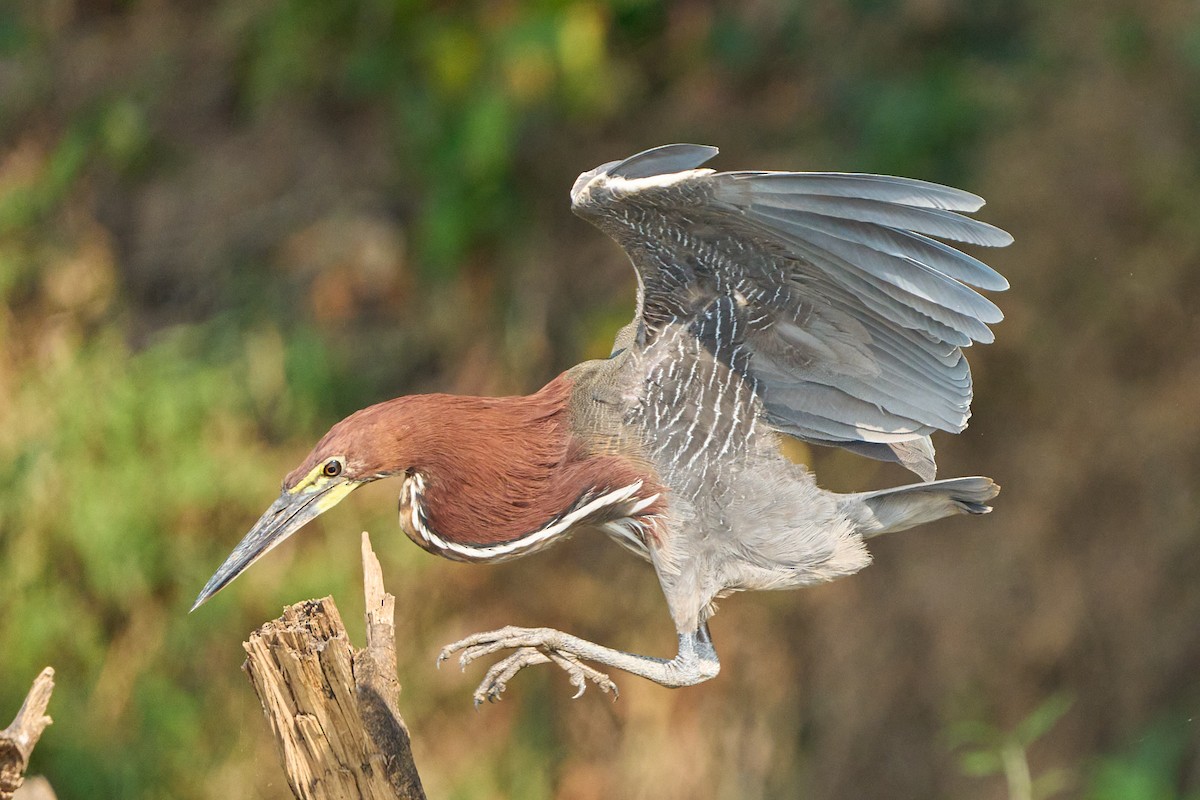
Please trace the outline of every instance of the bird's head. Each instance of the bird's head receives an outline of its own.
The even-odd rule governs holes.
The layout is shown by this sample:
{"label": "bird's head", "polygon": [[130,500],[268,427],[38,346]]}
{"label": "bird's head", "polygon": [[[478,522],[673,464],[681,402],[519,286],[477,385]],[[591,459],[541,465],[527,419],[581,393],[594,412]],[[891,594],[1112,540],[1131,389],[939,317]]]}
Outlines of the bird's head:
{"label": "bird's head", "polygon": [[404,417],[397,400],[359,411],[336,424],[317,444],[301,464],[284,478],[280,495],[244,537],[205,586],[194,603],[192,611],[227,585],[260,557],[315,518],[336,505],[358,487],[375,480],[402,472],[406,469],[399,444],[403,439],[404,425],[397,417]]}

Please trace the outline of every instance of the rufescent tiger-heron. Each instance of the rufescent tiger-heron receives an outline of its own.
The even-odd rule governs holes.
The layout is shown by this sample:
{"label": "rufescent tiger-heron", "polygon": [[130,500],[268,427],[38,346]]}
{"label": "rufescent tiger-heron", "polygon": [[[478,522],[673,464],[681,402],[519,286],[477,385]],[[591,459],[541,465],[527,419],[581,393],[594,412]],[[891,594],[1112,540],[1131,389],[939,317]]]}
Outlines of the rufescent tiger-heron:
{"label": "rufescent tiger-heron", "polygon": [[[972,289],[1005,290],[1008,282],[992,268],[938,240],[1007,246],[1010,234],[959,213],[979,210],[984,200],[964,191],[917,180],[866,174],[701,170],[718,151],[712,147],[677,143],[649,150],[581,174],[571,190],[572,209],[617,241],[632,260],[638,278],[637,309],[607,359],[580,363],[529,396],[488,398],[436,394],[402,397],[363,409],[336,424],[283,482],[282,493],[203,588],[197,607],[280,542],[366,482],[399,478],[399,526],[421,548],[463,562],[496,562],[528,555],[584,529],[600,529],[654,566],[678,634],[678,653],[670,660],[622,652],[547,628],[507,628],[469,636],[443,649],[438,662],[459,651],[462,665],[501,650],[514,650],[489,670],[474,698],[496,700],[519,669],[538,663],[557,663],[582,693],[589,679],[607,691],[616,687],[594,664],[620,669],[673,688],[715,677],[720,665],[706,625],[717,599],[737,591],[800,588],[856,573],[871,561],[864,540],[958,513],[985,514],[999,488],[986,476],[936,481],[932,431],[962,432],[969,416],[973,382],[962,348],[994,339],[987,325],[1003,319],[998,307]],[[926,482],[877,491],[839,495],[819,488],[810,472],[786,459],[780,446],[787,436],[903,465]]]}

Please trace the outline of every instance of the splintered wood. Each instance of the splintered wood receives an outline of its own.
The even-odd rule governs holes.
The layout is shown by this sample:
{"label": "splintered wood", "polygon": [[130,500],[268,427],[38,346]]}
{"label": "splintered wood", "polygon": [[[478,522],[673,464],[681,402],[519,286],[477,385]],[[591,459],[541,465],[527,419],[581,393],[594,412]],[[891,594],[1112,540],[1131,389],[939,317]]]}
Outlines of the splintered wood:
{"label": "splintered wood", "polygon": [[396,675],[394,597],[384,591],[380,567],[364,531],[362,542],[366,604],[367,647],[357,651],[350,643],[337,608],[330,597],[298,603],[285,609],[283,616],[262,626],[243,644],[248,657],[244,666],[273,731],[292,792],[302,800],[424,800],[425,796],[413,761],[409,733],[398,711],[399,684]]}
{"label": "splintered wood", "polygon": [[54,670],[47,666],[35,680],[26,698],[12,723],[0,733],[0,800],[11,800],[22,785],[29,758],[44,730],[53,721],[45,714],[54,686]]}

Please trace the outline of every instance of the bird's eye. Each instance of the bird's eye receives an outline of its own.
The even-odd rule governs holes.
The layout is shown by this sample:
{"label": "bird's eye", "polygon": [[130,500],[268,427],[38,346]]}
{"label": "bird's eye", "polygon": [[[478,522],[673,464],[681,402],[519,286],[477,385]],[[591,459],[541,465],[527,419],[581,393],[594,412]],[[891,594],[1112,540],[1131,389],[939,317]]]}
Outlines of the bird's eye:
{"label": "bird's eye", "polygon": [[331,478],[339,476],[341,474],[343,467],[341,462],[335,459],[333,459],[325,463],[323,470],[324,475]]}

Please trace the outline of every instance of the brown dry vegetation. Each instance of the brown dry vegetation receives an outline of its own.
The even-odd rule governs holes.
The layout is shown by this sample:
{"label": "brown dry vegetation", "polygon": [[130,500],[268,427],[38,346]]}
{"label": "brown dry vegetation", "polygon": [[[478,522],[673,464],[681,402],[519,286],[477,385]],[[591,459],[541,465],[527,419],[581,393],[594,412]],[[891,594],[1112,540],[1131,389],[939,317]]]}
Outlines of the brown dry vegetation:
{"label": "brown dry vegetation", "polygon": [[[241,638],[289,601],[331,592],[354,618],[357,531],[371,527],[397,602],[404,712],[433,798],[1002,798],[1010,795],[985,755],[964,764],[955,733],[1015,732],[1050,698],[1070,698],[1021,747],[1035,776],[1067,769],[1066,797],[1150,800],[1200,795],[1200,580],[1200,8],[1184,0],[1157,3],[894,0],[784,4],[509,2],[476,4],[47,0],[0,8],[0,680],[0,709],[13,707],[44,663],[59,670],[54,719],[33,760],[64,797],[288,797],[257,703],[239,672]],[[503,624],[552,625],[622,649],[667,655],[675,642],[652,573],[604,541],[580,540],[517,563],[484,569],[432,559],[395,535],[393,486],[372,486],[259,564],[210,605],[188,617],[189,601],[323,428],[356,407],[404,392],[528,392],[579,358],[603,353],[631,307],[632,275],[616,247],[568,213],[565,194],[579,171],[669,140],[721,145],[720,167],[884,171],[949,182],[987,197],[984,218],[1014,233],[1016,245],[985,257],[1011,280],[995,345],[975,349],[976,414],[964,435],[937,439],[943,475],[989,474],[1005,487],[991,518],[950,520],[876,544],[874,565],[854,578],[802,592],[732,597],[712,624],[724,671],[710,684],[672,692],[624,676],[618,703],[592,693],[575,702],[562,675],[532,669],[514,682],[502,704],[473,713],[468,699],[479,671],[433,670],[437,648],[465,633]],[[822,483],[838,490],[888,485],[901,473],[839,453],[811,453]]]}

